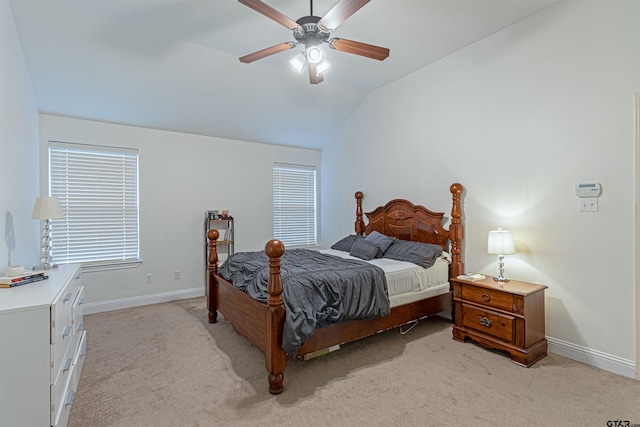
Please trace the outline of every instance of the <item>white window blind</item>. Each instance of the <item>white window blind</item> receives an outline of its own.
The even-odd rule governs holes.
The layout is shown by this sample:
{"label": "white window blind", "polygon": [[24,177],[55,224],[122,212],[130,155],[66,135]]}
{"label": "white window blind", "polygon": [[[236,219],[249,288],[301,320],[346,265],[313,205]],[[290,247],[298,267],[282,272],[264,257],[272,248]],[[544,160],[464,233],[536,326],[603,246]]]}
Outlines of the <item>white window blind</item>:
{"label": "white window blind", "polygon": [[83,267],[115,266],[139,262],[138,170],[138,150],[55,142],[49,142],[50,195],[58,198],[64,215],[63,219],[52,220],[51,231],[53,261],[58,264],[75,263],[83,263]]}
{"label": "white window blind", "polygon": [[275,163],[273,169],[274,238],[281,240],[287,246],[315,246],[317,243],[316,168],[312,166],[305,166],[281,164]]}

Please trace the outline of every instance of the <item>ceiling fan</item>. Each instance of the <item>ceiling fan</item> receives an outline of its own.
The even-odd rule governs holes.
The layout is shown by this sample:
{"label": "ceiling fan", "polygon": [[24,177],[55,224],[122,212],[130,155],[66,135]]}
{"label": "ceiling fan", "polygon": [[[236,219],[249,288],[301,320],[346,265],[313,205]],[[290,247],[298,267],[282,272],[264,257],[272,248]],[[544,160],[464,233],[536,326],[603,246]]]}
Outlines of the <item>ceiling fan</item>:
{"label": "ceiling fan", "polygon": [[310,0],[310,15],[302,17],[294,21],[275,9],[260,0],[237,0],[245,5],[293,31],[295,42],[291,41],[272,46],[241,57],[240,61],[244,63],[250,63],[268,56],[294,48],[299,44],[304,44],[305,51],[294,58],[290,61],[295,70],[301,72],[307,66],[310,83],[317,84],[323,81],[323,74],[329,66],[324,59],[324,54],[320,46],[326,42],[330,48],[340,51],[379,60],[385,60],[389,55],[389,49],[377,46],[341,38],[330,38],[330,33],[371,0],[341,0],[323,17],[313,16],[313,0]]}

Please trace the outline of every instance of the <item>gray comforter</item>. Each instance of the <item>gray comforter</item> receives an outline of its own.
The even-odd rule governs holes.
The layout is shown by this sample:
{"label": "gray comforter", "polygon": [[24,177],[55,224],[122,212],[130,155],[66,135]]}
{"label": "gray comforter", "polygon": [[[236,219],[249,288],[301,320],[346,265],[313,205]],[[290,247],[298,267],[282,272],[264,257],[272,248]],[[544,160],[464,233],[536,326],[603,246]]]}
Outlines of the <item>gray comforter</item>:
{"label": "gray comforter", "polygon": [[[388,315],[390,308],[386,280],[383,270],[378,267],[362,261],[345,259],[339,257],[305,249],[286,250],[281,259],[281,273],[286,314],[282,347],[290,356],[295,356],[299,348],[317,327],[325,327],[332,323],[346,320],[371,318]],[[267,288],[269,276],[268,258],[264,252],[242,252],[230,256],[219,269],[219,274],[258,301],[266,302],[268,297]]]}

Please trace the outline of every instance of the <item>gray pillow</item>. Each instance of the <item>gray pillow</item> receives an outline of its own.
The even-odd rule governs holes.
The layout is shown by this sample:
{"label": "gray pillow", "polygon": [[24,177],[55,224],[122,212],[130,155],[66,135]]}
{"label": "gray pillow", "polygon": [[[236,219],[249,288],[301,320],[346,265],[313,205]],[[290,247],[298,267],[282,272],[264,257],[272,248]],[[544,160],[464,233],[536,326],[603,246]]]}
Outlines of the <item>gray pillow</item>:
{"label": "gray pillow", "polygon": [[383,254],[383,258],[386,258],[410,262],[425,268],[431,267],[442,253],[442,248],[438,245],[400,240],[396,240]]}
{"label": "gray pillow", "polygon": [[372,231],[365,239],[374,243],[378,248],[378,252],[376,258],[382,257],[384,253],[393,243],[397,239],[385,235],[376,231]]}
{"label": "gray pillow", "polygon": [[378,252],[378,246],[372,242],[362,239],[355,242],[349,253],[352,256],[365,260],[370,260],[374,258]]}
{"label": "gray pillow", "polygon": [[356,241],[365,239],[364,237],[359,235],[350,235],[345,237],[331,246],[331,249],[349,252]]}

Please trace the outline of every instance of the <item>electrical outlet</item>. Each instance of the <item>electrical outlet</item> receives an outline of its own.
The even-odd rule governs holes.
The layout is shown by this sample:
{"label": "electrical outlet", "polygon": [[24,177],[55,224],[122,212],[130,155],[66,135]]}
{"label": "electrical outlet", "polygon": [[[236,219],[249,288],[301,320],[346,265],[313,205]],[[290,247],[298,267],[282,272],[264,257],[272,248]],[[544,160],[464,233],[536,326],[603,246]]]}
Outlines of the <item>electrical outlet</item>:
{"label": "electrical outlet", "polygon": [[152,283],[152,273],[146,273],[146,283]]}
{"label": "electrical outlet", "polygon": [[180,270],[175,270],[174,273],[174,280],[179,280],[181,278],[181,274]]}
{"label": "electrical outlet", "polygon": [[580,198],[580,204],[579,208],[580,212],[597,212],[598,210],[598,199],[594,197],[592,198]]}

